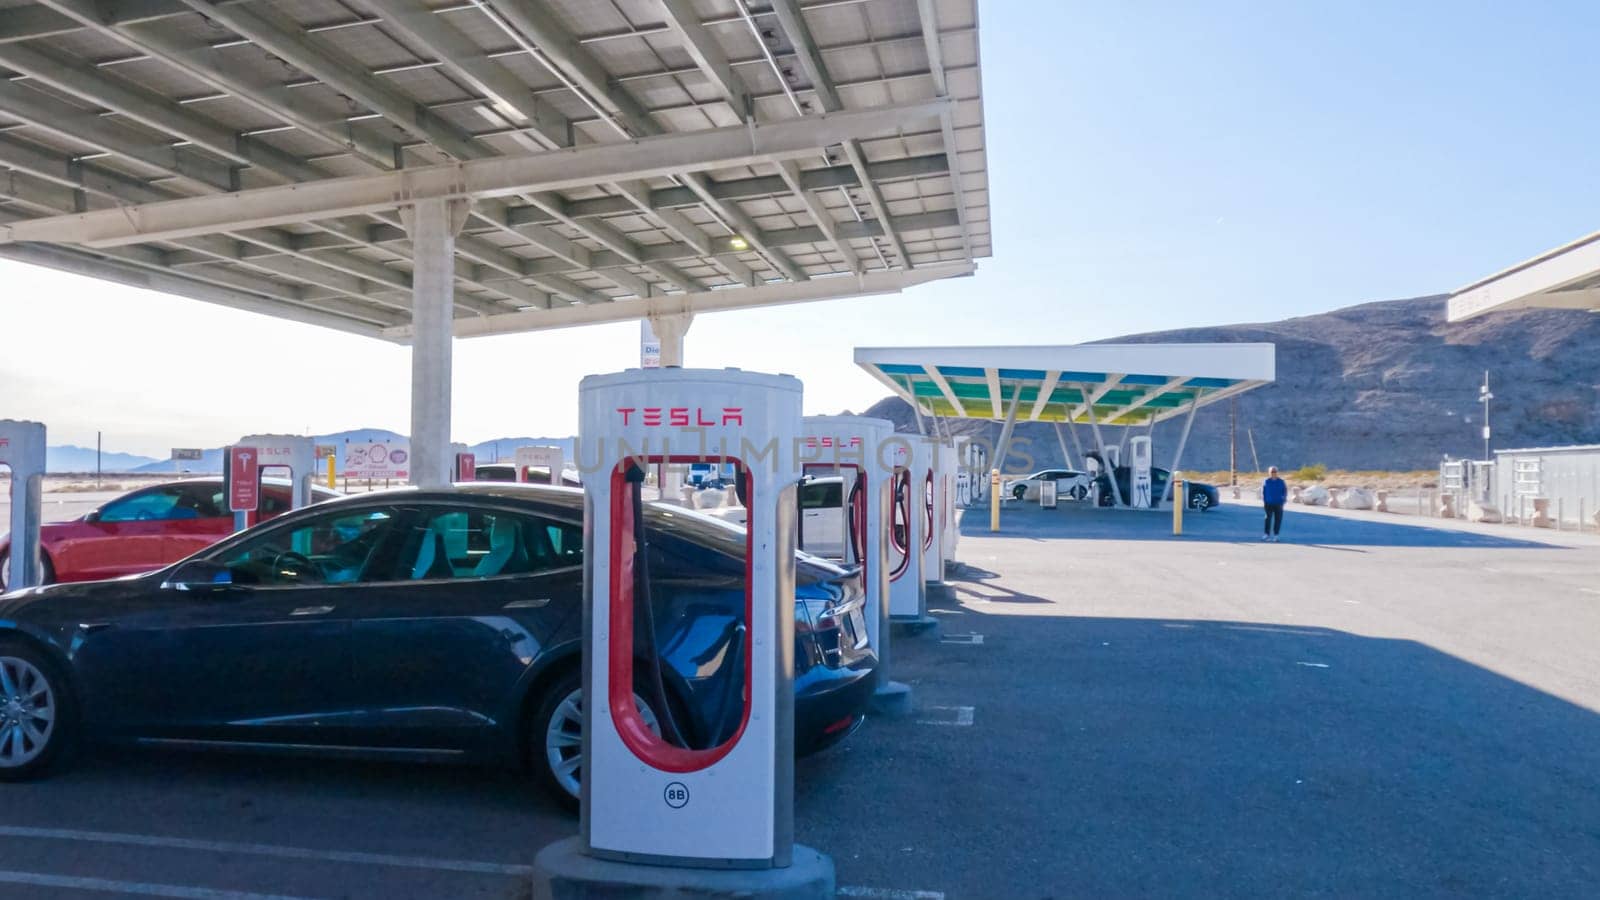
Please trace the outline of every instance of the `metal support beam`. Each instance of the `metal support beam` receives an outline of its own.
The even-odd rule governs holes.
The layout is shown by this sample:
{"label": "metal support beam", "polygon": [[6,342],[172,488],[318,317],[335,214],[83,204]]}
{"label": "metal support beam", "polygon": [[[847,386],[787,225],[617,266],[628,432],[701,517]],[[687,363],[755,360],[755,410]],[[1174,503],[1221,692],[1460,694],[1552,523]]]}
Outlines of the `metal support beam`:
{"label": "metal support beam", "polygon": [[451,404],[453,325],[451,312],[454,275],[454,237],[466,214],[465,201],[430,198],[419,201],[404,214],[415,252],[413,282],[410,483],[424,488],[444,486],[451,481]]}
{"label": "metal support beam", "polygon": [[768,124],[751,125],[515,157],[503,157],[411,169],[377,175],[327,179],[216,196],[194,197],[129,208],[18,222],[0,227],[0,242],[30,240],[107,246],[387,210],[416,199],[500,197],[522,192],[581,187],[597,181],[653,177],[680,171],[748,165],[804,156],[844,135],[889,131],[939,115],[943,100]]}
{"label": "metal support beam", "polygon": [[1047,405],[1058,383],[1061,374],[1060,370],[1052,370],[1047,372],[1046,377],[1033,404],[1029,417],[1029,421],[1037,421]]}
{"label": "metal support beam", "polygon": [[988,368],[985,372],[993,417],[997,419],[1002,417],[1002,400],[1001,387],[998,374],[998,369]]}
{"label": "metal support beam", "polygon": [[693,321],[693,313],[678,313],[676,314],[659,314],[648,317],[651,327],[660,345],[660,362],[662,367],[682,367],[684,363],[684,339]]}
{"label": "metal support beam", "polygon": [[1008,453],[1020,405],[1020,398],[1022,383],[1018,382],[1014,389],[1013,394],[996,448],[996,453],[991,465],[1004,473],[1005,460]]}
{"label": "metal support beam", "polygon": [[1199,404],[1204,391],[1196,388],[1189,409],[1169,471],[1167,486],[1163,493],[1162,501],[1186,502],[1173,497],[1173,480],[1180,471],[1179,467]]}
{"label": "metal support beam", "polygon": [[[1116,477],[1116,468],[1106,456],[1106,447],[1094,407],[1094,400],[1105,393],[1114,381],[1109,376],[1107,382],[1095,397],[1087,400],[1085,404],[1089,417],[1098,451],[1101,471],[1105,473],[1110,484],[1115,507],[1122,507],[1124,503]],[[1088,399],[1090,394],[1087,384],[1080,384],[1080,391]]]}
{"label": "metal support beam", "polygon": [[965,417],[967,414],[964,406],[947,380],[935,365],[930,364],[924,366],[924,370],[929,377],[940,389],[959,417]]}
{"label": "metal support beam", "polygon": [[[926,51],[936,97],[950,97],[943,55],[938,16],[938,0],[917,0]],[[958,213],[965,255],[970,259],[973,255],[970,226],[968,222],[963,180],[954,128],[953,116],[947,115],[941,125],[943,144],[948,161],[955,207]]]}
{"label": "metal support beam", "polygon": [[[807,76],[824,112],[833,113],[843,109],[843,104],[802,13],[797,0],[773,0],[773,10],[794,48],[801,67]],[[888,224],[890,215],[880,189],[867,175],[867,164],[865,154],[858,140],[848,139],[840,142],[847,158],[861,177],[861,189],[878,219]],[[891,229],[885,234],[904,268],[911,268],[913,264],[903,242],[897,232]]]}
{"label": "metal support beam", "polygon": [[1070,469],[1073,467],[1072,461],[1073,457],[1068,448],[1066,436],[1062,424],[1058,422],[1054,427],[1058,442],[1060,448],[1063,456],[1063,466]]}
{"label": "metal support beam", "polygon": [[[610,303],[545,310],[530,310],[480,318],[462,318],[455,323],[456,335],[466,337],[544,330],[615,321],[626,321],[672,313],[700,313],[896,293],[909,287],[939,279],[969,275],[975,270],[975,264],[964,262],[906,272],[881,270],[866,273],[859,278],[844,276],[815,279],[807,282],[768,284],[752,288],[731,288],[656,297],[645,300],[621,300]],[[384,331],[384,337],[401,342],[410,340],[410,328],[398,326]]]}
{"label": "metal support beam", "polygon": [[854,274],[860,274],[863,266],[855,251],[841,234],[831,213],[817,196],[805,190],[801,182],[799,165],[790,159],[779,164],[780,173],[790,190],[802,203],[812,219],[841,257],[847,269]]}

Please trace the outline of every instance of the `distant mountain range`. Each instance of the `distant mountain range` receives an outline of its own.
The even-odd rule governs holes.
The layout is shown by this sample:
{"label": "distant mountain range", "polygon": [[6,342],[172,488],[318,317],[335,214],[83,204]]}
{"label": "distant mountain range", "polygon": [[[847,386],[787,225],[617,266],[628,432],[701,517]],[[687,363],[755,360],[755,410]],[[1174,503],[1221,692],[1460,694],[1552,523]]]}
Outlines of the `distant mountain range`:
{"label": "distant mountain range", "polygon": [[[1277,346],[1277,382],[1238,396],[1237,453],[1241,472],[1274,464],[1283,468],[1318,463],[1344,469],[1432,469],[1444,456],[1480,458],[1482,410],[1478,397],[1485,369],[1491,374],[1493,447],[1507,448],[1600,442],[1600,315],[1563,310],[1524,310],[1492,314],[1464,323],[1446,324],[1443,295],[1371,303],[1272,323],[1230,325],[1131,335],[1107,343],[1194,342],[1271,342]],[[1195,472],[1229,468],[1229,401],[1223,401],[1198,412],[1181,467]],[[1061,455],[1052,425],[1022,423],[1016,428],[1036,467],[1061,464]],[[892,419],[903,432],[917,430],[909,405],[889,397],[864,413]],[[1169,467],[1182,421],[1158,424],[1154,437],[1156,465]],[[955,431],[999,435],[1000,423],[970,420],[955,423]],[[1120,428],[1109,428],[1106,441],[1121,440]],[[1079,426],[1079,438],[1088,441],[1088,428]]]}
{"label": "distant mountain range", "polygon": [[[1432,296],[1372,303],[1269,323],[1229,325],[1132,335],[1108,342],[1270,342],[1277,346],[1277,382],[1238,396],[1237,453],[1241,472],[1273,464],[1288,468],[1315,463],[1350,469],[1409,469],[1434,467],[1444,455],[1477,458],[1482,452],[1479,389],[1485,369],[1491,376],[1493,445],[1501,448],[1600,442],[1600,315],[1562,310],[1527,310],[1498,313],[1454,325],[1445,323],[1445,297]],[[1191,471],[1227,469],[1229,461],[1229,406],[1226,400],[1198,413],[1182,467]],[[1016,432],[1029,459],[1013,458],[1012,466],[1036,467],[1061,463],[1059,445],[1051,425],[1020,423]],[[559,444],[572,454],[572,438],[506,437],[472,445],[479,462],[510,459],[519,445]],[[93,472],[95,451],[84,447],[49,447],[48,466],[55,472]],[[111,452],[102,459],[105,471],[174,472],[179,463]],[[358,429],[316,437],[318,444],[405,439],[400,433],[379,429]],[[901,431],[916,431],[910,407],[889,397],[865,412],[894,420]],[[1181,421],[1168,421],[1155,431],[1156,464],[1169,467]],[[952,424],[956,432],[998,435],[1000,423],[966,419]],[[221,472],[221,449],[213,449],[198,463],[181,464],[190,472]]]}
{"label": "distant mountain range", "polygon": [[[222,472],[223,448],[212,448],[204,450],[199,461],[176,461],[169,459],[158,459],[126,453],[103,453],[101,457],[101,471],[108,473],[154,474],[167,473],[216,474]],[[512,459],[517,447],[533,445],[561,446],[570,458],[573,441],[571,437],[554,438],[540,437],[506,437],[471,445],[469,449],[480,462]],[[47,447],[47,471],[54,473],[91,473],[96,471],[96,451],[92,448],[63,445]],[[314,437],[317,444],[342,445],[349,442],[402,442],[408,439],[404,435],[387,429],[356,429]]]}

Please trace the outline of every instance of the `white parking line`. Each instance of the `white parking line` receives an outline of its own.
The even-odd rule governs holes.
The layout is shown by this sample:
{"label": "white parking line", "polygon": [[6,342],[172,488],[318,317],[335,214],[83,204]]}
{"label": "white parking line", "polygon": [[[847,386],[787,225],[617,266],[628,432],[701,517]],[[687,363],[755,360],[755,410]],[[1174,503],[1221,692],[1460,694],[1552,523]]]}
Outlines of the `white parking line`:
{"label": "white parking line", "polygon": [[970,726],[974,724],[975,707],[969,706],[947,707],[943,706],[932,706],[924,709],[923,713],[952,713],[953,715],[947,718],[918,719],[918,724],[949,726]]}
{"label": "white parking line", "polygon": [[965,634],[950,634],[941,636],[940,643],[947,644],[965,644],[982,645],[984,642],[984,635],[975,633],[969,633]]}
{"label": "white parking line", "polygon": [[1330,668],[1329,664],[1303,661],[1297,661],[1297,665],[1306,667],[1321,668],[1323,669]]}
{"label": "white parking line", "polygon": [[522,877],[532,874],[532,866],[347,851],[327,851],[276,845],[215,841],[146,835],[0,825],[0,836],[11,837],[219,852],[305,860],[333,862]]}
{"label": "white parking line", "polygon": [[837,897],[871,898],[871,900],[945,900],[945,893],[936,891],[920,891],[850,886],[840,886],[836,891]]}
{"label": "white parking line", "polygon": [[222,890],[176,885],[159,884],[14,871],[0,871],[0,884],[11,884],[119,894],[124,895],[170,898],[181,900],[309,900],[300,897]]}

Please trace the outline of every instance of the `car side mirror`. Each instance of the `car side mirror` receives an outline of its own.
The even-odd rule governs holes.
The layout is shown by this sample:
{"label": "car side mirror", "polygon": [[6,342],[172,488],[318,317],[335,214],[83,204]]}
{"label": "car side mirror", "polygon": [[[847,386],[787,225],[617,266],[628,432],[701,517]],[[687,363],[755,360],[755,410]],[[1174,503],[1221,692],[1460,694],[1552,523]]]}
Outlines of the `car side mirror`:
{"label": "car side mirror", "polygon": [[98,522],[101,518],[101,511],[97,509],[89,512],[84,515],[83,520],[86,523],[93,523]]}
{"label": "car side mirror", "polygon": [[233,583],[232,572],[228,566],[209,560],[192,560],[179,565],[162,583],[161,588],[182,591],[207,591],[230,587]]}

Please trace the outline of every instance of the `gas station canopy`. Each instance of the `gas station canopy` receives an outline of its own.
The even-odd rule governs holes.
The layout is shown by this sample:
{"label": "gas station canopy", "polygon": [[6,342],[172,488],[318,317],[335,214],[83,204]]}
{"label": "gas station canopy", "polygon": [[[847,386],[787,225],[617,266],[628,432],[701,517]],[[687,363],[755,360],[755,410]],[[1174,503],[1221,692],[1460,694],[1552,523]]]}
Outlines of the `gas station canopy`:
{"label": "gas station canopy", "polygon": [[946,417],[1123,425],[1148,424],[1182,414],[1275,380],[1275,346],[1267,343],[1150,343],[995,347],[857,348],[854,360],[922,414]]}
{"label": "gas station canopy", "polygon": [[[0,0],[0,257],[403,343],[414,339],[414,288],[440,283],[456,337],[889,292],[935,279],[969,274],[991,250],[975,0],[143,0]],[[451,204],[419,232],[413,209],[433,200]]]}
{"label": "gas station canopy", "polygon": [[1552,308],[1600,311],[1600,231],[1460,288],[1450,295],[1448,302],[1448,322],[1459,322],[1494,311],[1529,308]]}

